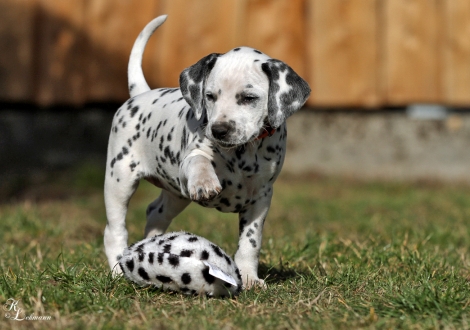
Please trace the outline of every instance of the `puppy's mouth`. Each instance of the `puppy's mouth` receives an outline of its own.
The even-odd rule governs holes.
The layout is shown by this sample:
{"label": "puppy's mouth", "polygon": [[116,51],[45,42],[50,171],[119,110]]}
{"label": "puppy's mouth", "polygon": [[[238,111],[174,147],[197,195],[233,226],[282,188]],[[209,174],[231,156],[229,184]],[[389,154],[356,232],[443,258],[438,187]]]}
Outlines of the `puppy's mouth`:
{"label": "puppy's mouth", "polygon": [[226,149],[236,148],[237,147],[245,144],[247,142],[241,142],[235,143],[231,141],[225,141],[217,139],[216,139],[213,137],[209,137],[210,140],[219,146]]}
{"label": "puppy's mouth", "polygon": [[262,127],[258,132],[253,134],[248,138],[244,138],[237,141],[227,141],[218,139],[211,135],[206,137],[214,143],[223,148],[229,149],[239,147],[247,144],[248,143],[252,142],[271,136],[275,133],[276,129],[272,128],[268,123],[267,125]]}

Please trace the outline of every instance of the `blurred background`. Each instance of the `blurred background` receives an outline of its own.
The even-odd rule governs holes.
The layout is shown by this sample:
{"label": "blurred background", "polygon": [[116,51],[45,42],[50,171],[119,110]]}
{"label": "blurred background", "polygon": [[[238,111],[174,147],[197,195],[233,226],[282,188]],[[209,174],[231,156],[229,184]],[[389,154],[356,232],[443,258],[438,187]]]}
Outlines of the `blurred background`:
{"label": "blurred background", "polygon": [[161,14],[169,14],[168,20],[152,37],[144,57],[144,72],[151,87],[177,86],[180,72],[211,52],[222,53],[241,45],[253,47],[287,63],[310,84],[313,92],[304,109],[288,120],[289,135],[287,156],[283,172],[289,175],[331,175],[364,179],[460,182],[470,183],[470,0],[138,0],[0,0],[0,200],[23,194],[25,186],[39,182],[55,171],[92,163],[104,169],[107,142],[112,116],[121,103],[127,99],[127,61],[135,38],[148,21]]}

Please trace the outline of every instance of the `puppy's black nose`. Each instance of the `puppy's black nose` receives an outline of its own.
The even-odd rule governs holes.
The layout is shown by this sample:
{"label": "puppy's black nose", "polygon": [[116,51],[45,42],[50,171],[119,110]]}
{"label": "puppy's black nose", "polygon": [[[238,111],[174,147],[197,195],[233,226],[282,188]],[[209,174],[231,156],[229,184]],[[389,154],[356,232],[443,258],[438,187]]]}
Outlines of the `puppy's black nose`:
{"label": "puppy's black nose", "polygon": [[219,140],[223,140],[232,129],[233,131],[233,127],[234,126],[229,123],[225,122],[215,122],[212,126],[211,130],[212,134],[215,138]]}

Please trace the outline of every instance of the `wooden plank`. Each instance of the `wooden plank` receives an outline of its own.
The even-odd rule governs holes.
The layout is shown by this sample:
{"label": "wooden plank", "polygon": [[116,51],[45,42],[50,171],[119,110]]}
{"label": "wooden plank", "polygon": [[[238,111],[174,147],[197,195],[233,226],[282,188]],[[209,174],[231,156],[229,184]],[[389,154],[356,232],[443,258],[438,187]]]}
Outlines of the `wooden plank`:
{"label": "wooden plank", "polygon": [[304,9],[305,4],[304,0],[253,0],[245,2],[243,10],[244,14],[241,18],[243,22],[237,26],[242,30],[239,36],[239,44],[256,48],[270,56],[281,60],[285,62],[290,66],[300,75],[304,77],[306,76],[305,64],[304,60],[306,53]]}
{"label": "wooden plank", "polygon": [[442,58],[440,50],[442,36],[440,26],[440,8],[438,0],[386,0],[385,9],[385,65],[386,99],[388,104],[395,105],[402,105],[415,102],[443,102],[440,65]]}
{"label": "wooden plank", "polygon": [[223,53],[236,46],[237,37],[236,28],[242,2],[235,0],[163,0],[162,12],[168,14],[168,19],[161,28],[162,32],[158,40],[158,55],[155,74],[158,78],[159,85],[166,86],[179,86],[179,75],[183,69],[195,63],[203,57],[211,53]]}
{"label": "wooden plank", "polygon": [[445,86],[445,99],[446,103],[459,106],[470,106],[470,1],[466,0],[448,0],[444,11],[446,28],[446,42],[443,48],[445,52],[444,76]]}
{"label": "wooden plank", "polygon": [[42,105],[48,105],[58,103],[79,103],[84,101],[85,95],[83,91],[84,76],[83,69],[86,65],[84,61],[85,48],[84,39],[81,29],[83,22],[85,0],[77,0],[72,2],[64,1],[38,0],[38,7],[34,54],[35,58],[35,100]]}
{"label": "wooden plank", "polygon": [[[127,68],[130,52],[133,44],[138,35],[147,23],[159,14],[159,1],[151,0],[140,1],[112,0],[92,0],[87,2],[86,13],[86,22],[84,29],[88,38],[87,42],[89,50],[87,58],[87,100],[92,101],[122,101],[129,97],[127,82]],[[155,80],[149,71],[151,66],[155,37],[152,37],[144,55],[144,72],[150,85],[155,84]]]}
{"label": "wooden plank", "polygon": [[309,16],[308,57],[311,62],[309,72],[309,80],[312,84],[312,95],[310,104],[322,106],[363,106],[370,107],[378,105],[379,96],[377,71],[378,67],[377,20],[377,0],[354,1],[348,0],[309,0]]}
{"label": "wooden plank", "polygon": [[4,0],[0,2],[0,48],[2,51],[0,53],[0,98],[2,101],[19,102],[31,102],[33,95],[33,62],[34,58],[33,45],[33,33],[35,6],[35,0]]}

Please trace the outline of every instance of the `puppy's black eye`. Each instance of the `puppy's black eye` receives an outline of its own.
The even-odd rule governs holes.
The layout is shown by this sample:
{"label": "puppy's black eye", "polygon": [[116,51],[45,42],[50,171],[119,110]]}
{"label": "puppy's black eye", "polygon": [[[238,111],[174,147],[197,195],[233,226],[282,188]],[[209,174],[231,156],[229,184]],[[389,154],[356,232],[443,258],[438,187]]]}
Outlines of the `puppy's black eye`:
{"label": "puppy's black eye", "polygon": [[258,97],[254,96],[246,96],[243,98],[243,102],[246,103],[251,103],[258,99]]}
{"label": "puppy's black eye", "polygon": [[211,93],[206,93],[206,99],[209,101],[214,102],[215,100],[215,98],[213,94]]}
{"label": "puppy's black eye", "polygon": [[251,104],[255,102],[258,98],[259,97],[251,95],[247,95],[242,97],[241,102],[243,104]]}

